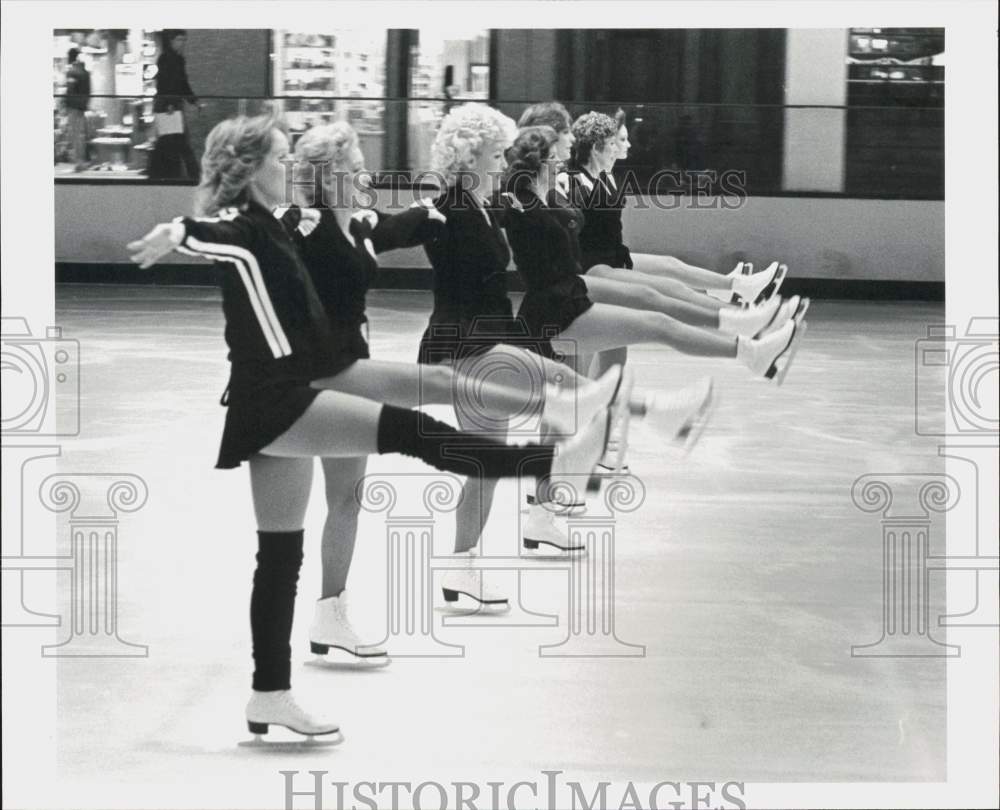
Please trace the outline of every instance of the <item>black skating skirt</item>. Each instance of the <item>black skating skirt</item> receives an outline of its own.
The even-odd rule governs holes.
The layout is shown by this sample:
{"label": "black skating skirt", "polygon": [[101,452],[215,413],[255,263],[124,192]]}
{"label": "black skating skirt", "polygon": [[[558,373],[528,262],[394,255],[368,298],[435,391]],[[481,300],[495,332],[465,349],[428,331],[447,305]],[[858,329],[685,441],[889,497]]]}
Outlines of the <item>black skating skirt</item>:
{"label": "black skating skirt", "polygon": [[457,361],[480,355],[489,351],[499,344],[514,342],[520,338],[526,338],[528,334],[523,324],[513,317],[513,310],[509,299],[505,298],[483,303],[474,309],[479,313],[474,317],[467,317],[460,309],[443,306],[436,306],[420,342],[417,362],[423,364],[453,364]]}
{"label": "black skating skirt", "polygon": [[582,274],[586,274],[594,265],[603,264],[616,268],[633,269],[633,261],[629,250],[626,246],[622,245],[615,248],[604,250],[582,250],[580,263]]}
{"label": "black skating skirt", "polygon": [[574,320],[593,306],[593,302],[588,297],[585,283],[576,275],[567,277],[544,289],[527,292],[518,311],[518,317],[525,325],[532,340],[530,348],[545,357],[552,359],[562,359],[553,350],[551,339],[566,329]]}
{"label": "black skating skirt", "polygon": [[286,372],[275,374],[272,369],[255,365],[234,366],[231,372],[230,383],[221,401],[227,410],[216,468],[221,469],[237,468],[290,429],[306,411],[321,391],[310,386],[311,380],[337,375],[361,357],[368,357],[367,345],[358,331],[358,337],[364,345],[363,355],[358,344],[339,344],[337,353],[325,359],[306,373]]}

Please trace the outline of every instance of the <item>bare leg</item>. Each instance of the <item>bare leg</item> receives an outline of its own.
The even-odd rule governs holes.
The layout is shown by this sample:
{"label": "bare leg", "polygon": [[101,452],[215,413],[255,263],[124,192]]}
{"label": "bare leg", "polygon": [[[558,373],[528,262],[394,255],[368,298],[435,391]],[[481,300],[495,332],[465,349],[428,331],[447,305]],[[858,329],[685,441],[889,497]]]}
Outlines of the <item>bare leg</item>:
{"label": "bare leg", "polygon": [[[536,357],[506,368],[501,378],[487,361],[474,366],[463,364],[458,371],[447,365],[428,365],[367,359],[361,359],[335,376],[313,380],[312,387],[364,397],[407,408],[446,404],[460,410],[470,406],[500,416],[521,412],[542,404],[545,398],[541,367]],[[497,383],[502,378],[505,384]]]}
{"label": "bare leg", "polygon": [[[461,501],[456,511],[456,531],[454,551],[458,553],[466,552],[479,544],[482,533],[491,511],[498,480],[479,476],[469,476],[464,484]],[[460,411],[457,415],[460,427],[465,427],[463,416]]]}
{"label": "bare leg", "polygon": [[577,351],[598,351],[641,343],[663,343],[687,354],[702,356],[737,357],[737,340],[715,332],[683,324],[661,313],[634,310],[607,304],[596,304],[572,322],[553,342],[557,346],[559,338],[573,341]]}
{"label": "bare leg", "polygon": [[257,454],[249,460],[252,495],[258,530],[264,532],[289,532],[302,530],[311,487],[313,472],[313,458],[278,458]]}
{"label": "bare leg", "polygon": [[262,454],[293,458],[310,458],[318,456],[337,458],[365,456],[378,452],[378,425],[382,407],[381,403],[351,395],[324,390],[315,399],[307,410],[292,427],[262,450]]}
{"label": "bare leg", "polygon": [[591,301],[626,307],[633,309],[661,312],[687,324],[711,328],[719,328],[719,309],[692,303],[664,295],[651,286],[638,282],[629,282],[622,278],[610,278],[589,274],[583,277]]}
{"label": "bare leg", "polygon": [[732,289],[733,280],[725,275],[692,265],[686,263],[672,256],[665,256],[650,254],[638,254],[632,253],[633,270],[645,274],[675,279],[689,286],[699,290],[710,289]]}
{"label": "bare leg", "polygon": [[[629,284],[641,284],[654,289],[662,295],[715,311],[730,306],[674,278],[656,275],[651,273],[621,268],[612,268],[606,265],[597,265],[588,270],[587,277],[603,278]],[[732,281],[724,276],[717,276],[729,285]]]}
{"label": "bare leg", "polygon": [[360,506],[356,493],[357,482],[364,476],[367,463],[367,457],[321,459],[325,482],[326,503],[328,511],[323,531],[321,548],[322,570],[321,598],[336,597],[345,589],[354,550]]}

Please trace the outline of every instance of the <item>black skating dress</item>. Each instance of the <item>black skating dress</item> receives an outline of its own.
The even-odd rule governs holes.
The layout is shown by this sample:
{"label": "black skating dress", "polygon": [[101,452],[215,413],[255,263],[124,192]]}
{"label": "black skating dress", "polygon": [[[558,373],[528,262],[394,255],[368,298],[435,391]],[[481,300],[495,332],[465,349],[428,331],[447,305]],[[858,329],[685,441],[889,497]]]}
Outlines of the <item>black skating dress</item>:
{"label": "black skating dress", "polygon": [[625,196],[607,173],[603,172],[596,178],[582,168],[569,173],[570,195],[574,206],[582,212],[584,220],[579,236],[582,272],[586,273],[593,265],[604,264],[614,268],[632,269],[633,265],[629,249],[623,242],[622,212],[625,202]]}
{"label": "black skating dress", "polygon": [[340,360],[332,349],[335,343],[326,314],[299,253],[283,224],[265,207],[251,201],[239,208],[226,209],[209,218],[178,218],[186,230],[179,251],[213,260],[224,267],[222,285],[225,339],[229,349],[230,381],[221,403],[228,408],[216,467],[225,469],[238,467],[289,429],[306,410],[320,392],[309,385],[311,380],[336,373]]}
{"label": "black skating dress", "polygon": [[446,218],[445,227],[438,237],[425,243],[425,250],[434,270],[434,307],[420,344],[418,363],[451,362],[484,353],[500,343],[518,343],[526,331],[513,317],[513,309],[507,293],[507,266],[510,260],[510,252],[501,230],[497,209],[485,205],[460,185],[454,185],[433,201],[434,205]]}
{"label": "black skating dress", "polygon": [[294,206],[282,215],[282,220],[298,247],[328,318],[332,334],[333,375],[338,373],[359,359],[368,359],[370,355],[367,339],[366,295],[379,270],[375,255],[392,249],[421,245],[438,237],[444,228],[443,223],[428,219],[428,209],[417,206],[395,215],[389,215],[376,211],[357,212],[350,220],[349,231],[354,244],[344,234],[331,209],[318,209],[319,221],[306,235],[307,226],[300,228],[302,210]]}
{"label": "black skating dress", "polygon": [[519,191],[505,216],[505,226],[515,263],[527,289],[518,313],[543,356],[555,357],[550,341],[593,305],[588,296],[585,283],[580,279],[579,250],[575,233],[579,229],[580,213],[569,206],[543,204],[535,195],[527,191]]}

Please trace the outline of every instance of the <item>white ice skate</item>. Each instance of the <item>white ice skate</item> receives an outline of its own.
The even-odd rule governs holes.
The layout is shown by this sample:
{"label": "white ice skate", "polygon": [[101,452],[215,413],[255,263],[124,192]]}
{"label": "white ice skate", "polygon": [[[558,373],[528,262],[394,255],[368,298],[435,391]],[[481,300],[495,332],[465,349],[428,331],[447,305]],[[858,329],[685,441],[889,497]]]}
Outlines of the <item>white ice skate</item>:
{"label": "white ice skate", "polygon": [[555,514],[562,516],[576,516],[586,512],[586,501],[579,495],[571,500],[560,491],[554,494],[555,501],[539,501],[535,495],[528,493],[526,497],[526,504],[521,510],[522,514],[528,512],[531,507],[540,504]]}
{"label": "white ice skate", "polygon": [[777,294],[787,273],[787,266],[776,261],[770,264],[764,271],[747,276],[739,276],[734,279],[733,290],[740,296],[741,300],[750,305],[759,304]]}
{"label": "white ice skate", "polygon": [[712,377],[705,377],[693,384],[675,392],[659,392],[647,395],[643,423],[669,436],[674,444],[689,452],[695,446],[707,423],[716,403]]}
{"label": "white ice skate", "polygon": [[567,527],[560,528],[555,522],[553,513],[544,506],[537,504],[529,509],[528,516],[522,527],[522,548],[529,552],[529,556],[569,558],[580,558],[586,553],[586,544],[571,541]]}
{"label": "white ice skate", "polygon": [[375,666],[386,666],[390,661],[385,650],[377,644],[363,643],[350,621],[348,596],[346,590],[337,597],[330,597],[318,600],[315,608],[314,619],[309,632],[311,652],[319,656],[327,656],[331,651],[335,654],[329,658],[331,664],[336,660]]}
{"label": "white ice skate", "polygon": [[606,450],[597,466],[597,473],[604,476],[621,474],[626,475],[630,474],[630,468],[625,459],[625,454],[628,446],[623,444],[621,436],[620,420],[612,428]]}
{"label": "white ice skate", "polygon": [[730,286],[723,289],[707,289],[705,292],[709,295],[725,303],[731,303],[736,304],[741,303],[741,299],[735,290],[736,279],[742,276],[749,276],[753,274],[753,263],[740,261],[732,271],[724,276],[730,280]]}
{"label": "white ice skate", "polygon": [[735,307],[722,308],[719,312],[719,330],[727,334],[748,337],[753,337],[772,324],[778,315],[782,305],[781,296],[773,296],[766,301],[758,305],[743,309]]}
{"label": "white ice skate", "polygon": [[483,610],[490,612],[507,612],[510,608],[508,598],[494,589],[484,580],[486,572],[476,569],[475,564],[479,556],[474,549],[470,551],[454,554],[453,558],[461,561],[465,567],[447,570],[442,578],[442,590],[445,603],[449,608]]}
{"label": "white ice skate", "polygon": [[595,415],[610,404],[620,383],[620,371],[616,368],[612,368],[591,384],[586,385],[582,390],[572,390],[564,391],[555,386],[546,386],[546,397],[544,408],[543,419],[558,435],[569,436],[574,435],[578,428],[589,424]]}
{"label": "white ice skate", "polygon": [[778,385],[782,384],[796,354],[806,329],[806,324],[803,318],[808,305],[808,298],[799,304],[799,310],[792,319],[776,330],[759,339],[749,340],[738,338],[737,353],[753,374],[774,380]]}
{"label": "white ice skate", "polygon": [[771,323],[754,336],[761,339],[777,331],[796,316],[801,320],[809,306],[809,299],[803,299],[795,295],[783,300]]}
{"label": "white ice skate", "polygon": [[[290,690],[269,691],[265,692],[254,690],[246,709],[246,717],[249,731],[255,736],[252,740],[239,744],[248,747],[300,747],[306,745],[336,745],[344,740],[338,724],[330,720],[314,716],[299,706]],[[283,727],[305,738],[289,741],[265,740],[263,736],[267,734],[271,725]]]}
{"label": "white ice skate", "polygon": [[631,373],[615,366],[621,380],[611,406],[595,416],[587,426],[578,431],[574,437],[558,445],[547,485],[559,489],[561,484],[574,489],[580,480],[580,476],[588,476],[586,490],[595,493],[600,487],[600,477],[596,474],[599,461],[608,446],[612,424],[618,419],[623,419],[623,435],[627,436],[627,426],[629,417],[628,400],[631,393],[631,384],[626,388],[625,382],[631,380]]}

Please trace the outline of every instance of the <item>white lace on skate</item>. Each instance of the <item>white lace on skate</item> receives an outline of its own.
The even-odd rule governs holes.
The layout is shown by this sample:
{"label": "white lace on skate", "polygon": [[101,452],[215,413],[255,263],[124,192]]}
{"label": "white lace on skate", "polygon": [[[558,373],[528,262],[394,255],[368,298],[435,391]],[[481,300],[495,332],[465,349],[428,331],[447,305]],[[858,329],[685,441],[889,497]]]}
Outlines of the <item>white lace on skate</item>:
{"label": "white lace on skate", "polygon": [[329,745],[340,743],[343,739],[337,722],[310,714],[297,703],[291,690],[266,691],[254,691],[246,708],[246,717],[249,730],[255,737],[252,741],[240,744],[249,746],[288,745],[285,741],[270,742],[262,737],[269,732],[270,726],[280,726],[306,738],[306,740],[297,740],[292,743],[300,745],[304,742]]}
{"label": "white lace on skate", "polygon": [[331,597],[319,600],[316,604],[314,619],[309,632],[311,652],[318,655],[327,655],[332,648],[362,659],[384,658],[388,655],[385,650],[376,644],[363,641],[354,628],[350,619],[349,603],[346,590],[338,597]]}

